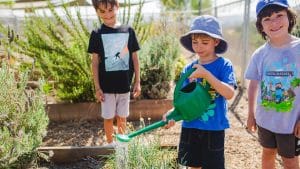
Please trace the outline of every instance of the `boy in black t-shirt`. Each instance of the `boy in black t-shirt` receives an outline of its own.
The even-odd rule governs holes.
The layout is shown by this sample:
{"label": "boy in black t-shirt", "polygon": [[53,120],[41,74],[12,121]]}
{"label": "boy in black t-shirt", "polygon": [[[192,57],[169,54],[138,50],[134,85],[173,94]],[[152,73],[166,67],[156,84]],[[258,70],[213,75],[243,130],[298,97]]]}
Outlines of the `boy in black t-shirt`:
{"label": "boy in black t-shirt", "polygon": [[118,133],[124,134],[126,127],[126,118],[129,114],[130,91],[130,87],[133,75],[135,74],[133,93],[133,97],[139,96],[141,91],[140,82],[140,78],[139,61],[137,51],[140,49],[136,37],[134,30],[130,27],[117,22],[117,13],[119,5],[117,0],[93,0],[93,5],[98,16],[99,16],[103,23],[97,30],[92,31],[89,43],[88,52],[92,54],[92,67],[93,77],[96,93],[96,99],[101,102],[101,108],[102,116],[104,119],[104,129],[108,145],[109,144],[114,145],[113,138],[113,121],[116,116]]}

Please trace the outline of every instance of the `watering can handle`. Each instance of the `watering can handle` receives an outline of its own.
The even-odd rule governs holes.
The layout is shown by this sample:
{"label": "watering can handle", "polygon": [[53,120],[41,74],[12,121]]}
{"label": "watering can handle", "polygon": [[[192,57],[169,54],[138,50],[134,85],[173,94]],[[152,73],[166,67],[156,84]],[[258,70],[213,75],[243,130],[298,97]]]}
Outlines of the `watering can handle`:
{"label": "watering can handle", "polygon": [[184,82],[196,69],[197,68],[191,68],[190,70],[185,73],[181,75],[179,80],[176,84],[174,92],[174,99],[177,98],[179,92],[182,87],[182,86]]}
{"label": "watering can handle", "polygon": [[[181,89],[184,82],[196,69],[197,68],[191,68],[191,69],[186,72],[187,73],[182,74],[179,80],[176,84],[174,92],[174,101],[178,96],[178,94],[180,90]],[[202,85],[206,90],[209,90],[210,86],[208,83],[204,86]]]}

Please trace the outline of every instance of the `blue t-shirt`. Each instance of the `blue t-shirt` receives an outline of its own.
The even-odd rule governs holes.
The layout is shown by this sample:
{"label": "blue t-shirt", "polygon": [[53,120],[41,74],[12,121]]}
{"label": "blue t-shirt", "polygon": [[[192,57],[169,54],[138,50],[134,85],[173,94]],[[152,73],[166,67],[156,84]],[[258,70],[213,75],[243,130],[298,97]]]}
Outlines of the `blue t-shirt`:
{"label": "blue t-shirt", "polygon": [[245,74],[246,79],[259,81],[257,101],[257,105],[255,113],[255,118],[258,125],[275,133],[288,134],[293,133],[294,127],[297,121],[300,117],[300,44],[300,39],[294,37],[292,41],[279,48],[273,47],[267,42],[255,51],[251,59]]}
{"label": "blue t-shirt", "polygon": [[[203,116],[198,119],[187,122],[183,120],[182,127],[189,128],[193,128],[205,130],[223,130],[229,127],[229,122],[226,114],[228,108],[227,104],[227,100],[221,95],[216,92],[216,90],[211,88],[209,91],[212,97],[212,101],[207,112]],[[203,64],[202,66],[209,71],[218,79],[223,82],[233,86],[236,88],[236,81],[233,68],[231,61],[227,59],[219,56],[216,60],[208,64]],[[190,70],[194,64],[198,64],[198,60],[191,63],[185,67],[182,73],[184,73]],[[184,86],[188,84],[189,80],[187,79],[183,85]],[[200,83],[204,80],[200,78],[196,81]]]}

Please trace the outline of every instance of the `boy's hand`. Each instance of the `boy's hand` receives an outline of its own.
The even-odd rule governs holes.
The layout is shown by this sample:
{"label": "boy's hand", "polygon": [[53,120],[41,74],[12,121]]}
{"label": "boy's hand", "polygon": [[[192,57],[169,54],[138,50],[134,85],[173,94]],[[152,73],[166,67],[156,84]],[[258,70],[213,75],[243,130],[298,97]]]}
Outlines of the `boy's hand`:
{"label": "boy's hand", "polygon": [[189,77],[190,80],[195,80],[197,78],[204,78],[206,77],[208,72],[202,65],[198,64],[194,64],[193,67],[193,68],[197,68],[196,69]]}
{"label": "boy's hand", "polygon": [[296,124],[294,129],[294,133],[297,138],[300,138],[300,120],[298,120]]}
{"label": "boy's hand", "polygon": [[136,82],[133,89],[133,96],[134,98],[138,97],[141,93],[141,88],[140,83]]}
{"label": "boy's hand", "polygon": [[[175,120],[172,119],[168,121],[168,122],[164,127],[165,129],[169,129],[171,127],[175,125]],[[165,113],[162,118],[163,121],[167,121],[167,116],[172,112],[173,112],[174,109],[169,110],[167,113]]]}
{"label": "boy's hand", "polygon": [[248,131],[253,133],[254,132],[257,130],[256,121],[254,117],[250,116],[249,116],[247,120],[247,127],[246,128]]}
{"label": "boy's hand", "polygon": [[103,92],[101,89],[97,89],[96,92],[96,98],[99,102],[103,102],[105,100]]}

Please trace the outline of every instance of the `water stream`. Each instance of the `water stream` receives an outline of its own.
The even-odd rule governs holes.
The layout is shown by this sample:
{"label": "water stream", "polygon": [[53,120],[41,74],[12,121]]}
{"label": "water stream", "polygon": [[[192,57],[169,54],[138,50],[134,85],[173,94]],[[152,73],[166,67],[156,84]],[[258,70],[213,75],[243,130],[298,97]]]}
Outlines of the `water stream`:
{"label": "water stream", "polygon": [[128,169],[128,143],[126,142],[120,142],[118,140],[115,148],[116,158],[116,169]]}

